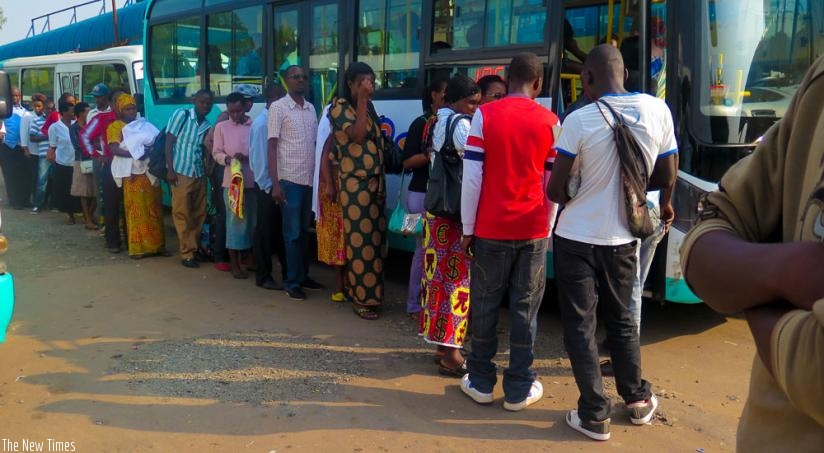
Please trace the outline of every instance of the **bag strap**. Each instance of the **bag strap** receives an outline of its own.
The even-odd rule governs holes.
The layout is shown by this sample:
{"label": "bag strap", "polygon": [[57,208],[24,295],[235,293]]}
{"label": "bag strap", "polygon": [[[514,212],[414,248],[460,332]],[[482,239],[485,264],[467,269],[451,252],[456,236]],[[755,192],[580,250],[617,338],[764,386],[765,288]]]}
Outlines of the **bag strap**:
{"label": "bag strap", "polygon": [[447,145],[447,143],[455,150],[454,137],[454,131],[457,126],[458,122],[469,117],[468,115],[458,113],[454,113],[448,117],[446,126],[445,139],[444,144],[442,147]]}
{"label": "bag strap", "polygon": [[185,126],[186,123],[189,119],[189,110],[188,108],[184,110],[184,121],[181,122],[181,125],[176,135],[176,138],[179,138],[179,136]]}
{"label": "bag strap", "polygon": [[[635,139],[634,135],[624,121],[622,116],[618,114],[610,104],[601,99],[597,99],[596,106],[610,128],[615,132],[618,127],[622,126],[626,128],[629,135],[634,139]],[[611,113],[615,121],[614,125],[609,122],[599,104],[604,104]],[[632,156],[640,159],[641,163],[644,167],[647,178],[645,179],[649,180],[650,174],[650,170],[647,166],[646,161],[642,157],[644,156]],[[616,146],[617,148],[617,141]]]}

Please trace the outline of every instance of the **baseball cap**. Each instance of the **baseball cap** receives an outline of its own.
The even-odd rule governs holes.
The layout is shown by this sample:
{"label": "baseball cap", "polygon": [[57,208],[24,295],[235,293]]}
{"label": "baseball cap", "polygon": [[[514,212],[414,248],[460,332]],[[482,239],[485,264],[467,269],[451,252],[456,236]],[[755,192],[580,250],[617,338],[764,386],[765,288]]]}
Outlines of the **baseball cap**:
{"label": "baseball cap", "polygon": [[254,99],[260,95],[260,90],[249,84],[239,84],[235,86],[233,91],[240,93],[244,96],[245,99]]}
{"label": "baseball cap", "polygon": [[106,84],[102,83],[98,83],[98,84],[94,86],[90,94],[92,96],[96,97],[105,96],[109,95],[110,91],[110,90]]}

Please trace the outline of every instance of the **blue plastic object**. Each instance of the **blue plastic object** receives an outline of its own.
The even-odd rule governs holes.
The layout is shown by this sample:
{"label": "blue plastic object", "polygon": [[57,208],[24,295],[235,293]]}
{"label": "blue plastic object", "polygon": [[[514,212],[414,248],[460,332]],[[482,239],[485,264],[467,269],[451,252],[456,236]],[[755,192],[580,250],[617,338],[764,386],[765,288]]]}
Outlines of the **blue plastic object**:
{"label": "blue plastic object", "polygon": [[0,343],[5,342],[6,332],[12,317],[14,306],[14,291],[13,278],[10,273],[0,275]]}

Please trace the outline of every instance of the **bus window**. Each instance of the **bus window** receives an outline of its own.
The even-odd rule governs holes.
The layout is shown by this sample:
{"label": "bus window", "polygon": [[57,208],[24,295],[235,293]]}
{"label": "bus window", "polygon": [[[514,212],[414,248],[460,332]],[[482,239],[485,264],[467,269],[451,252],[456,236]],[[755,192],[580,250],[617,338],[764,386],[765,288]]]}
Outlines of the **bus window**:
{"label": "bus window", "polygon": [[300,17],[299,6],[276,7],[274,15],[274,34],[275,38],[274,55],[274,65],[276,69],[276,80],[279,80],[281,85],[285,87],[285,73],[289,66],[301,64],[299,53],[299,37],[301,36]]}
{"label": "bus window", "polygon": [[19,88],[19,71],[20,70],[14,69],[10,71],[8,71],[9,78],[10,76],[10,86]]}
{"label": "bus window", "polygon": [[160,17],[169,14],[176,14],[182,11],[193,10],[197,10],[201,8],[202,0],[156,0],[152,6],[151,15],[154,17]]}
{"label": "bus window", "polygon": [[542,43],[544,39],[544,26],[546,19],[546,12],[547,8],[542,0],[503,0],[489,2],[486,15],[486,34],[485,45],[491,47],[521,44],[529,44]]}
{"label": "bus window", "polygon": [[339,53],[338,48],[339,42],[338,29],[339,31],[338,7],[337,2],[312,6],[312,31],[309,52],[309,74],[311,86],[312,99],[318,112],[322,112],[322,106],[330,102],[337,89],[337,84],[339,68]]}
{"label": "bus window", "polygon": [[30,99],[33,94],[38,93],[42,93],[48,98],[54,99],[54,68],[27,68],[22,70],[22,83],[21,94],[26,99]]}
{"label": "bus window", "polygon": [[466,49],[477,49],[482,47],[484,42],[483,37],[485,0],[435,0],[432,44],[433,52],[449,49],[455,50]]}
{"label": "bus window", "polygon": [[262,55],[263,17],[263,7],[255,6],[216,14],[208,15],[208,51],[207,62],[209,70],[209,86],[216,96],[225,96],[232,92],[237,84],[250,84],[262,91],[263,61]]}
{"label": "bus window", "polygon": [[357,60],[369,64],[376,73],[376,89],[401,88],[416,87],[420,62],[420,20],[421,4],[420,0],[362,0],[359,5],[358,20],[359,27],[357,49]]}
{"label": "bus window", "polygon": [[97,83],[105,83],[111,90],[120,89],[131,92],[126,66],[122,64],[89,64],[82,67],[82,84],[80,94],[83,101],[92,104],[95,98],[89,94]]}
{"label": "bus window", "polygon": [[198,62],[200,43],[200,17],[191,17],[168,23],[152,26],[149,31],[149,49],[147,53],[150,57],[150,75],[158,99],[166,99],[188,97],[193,95],[200,87],[200,80],[198,76]]}
{"label": "bus window", "polygon": [[696,85],[693,91],[700,116],[708,119],[708,127],[696,127],[694,132],[709,143],[751,143],[778,119],[784,116],[791,100],[809,66],[824,49],[824,35],[821,31],[824,6],[820,1],[802,0],[791,2],[764,2],[746,3],[712,0],[704,0],[701,10],[701,68],[696,73]]}

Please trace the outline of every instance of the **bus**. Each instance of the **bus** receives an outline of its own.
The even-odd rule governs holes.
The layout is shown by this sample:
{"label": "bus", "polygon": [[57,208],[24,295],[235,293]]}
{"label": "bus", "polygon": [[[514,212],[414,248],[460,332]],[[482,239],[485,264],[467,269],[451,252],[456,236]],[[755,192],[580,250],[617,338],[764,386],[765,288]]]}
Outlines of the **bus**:
{"label": "bus", "polygon": [[90,94],[95,85],[102,82],[107,84],[112,89],[121,88],[133,94],[142,94],[144,85],[143,46],[122,46],[99,51],[70,53],[33,57],[13,58],[0,62],[0,69],[8,73],[12,86],[20,89],[24,102],[28,102],[33,94],[40,92],[52,100],[67,92],[75,94],[78,99],[93,105],[94,99]]}
{"label": "bus", "polygon": [[[218,107],[237,84],[250,84],[262,88],[267,82],[279,83],[287,66],[299,63],[309,72],[310,99],[319,113],[343,81],[343,71],[353,60],[366,62],[377,72],[375,106],[383,118],[382,130],[402,147],[408,126],[421,112],[420,95],[427,81],[459,72],[476,79],[490,73],[505,76],[508,62],[516,52],[531,51],[545,61],[545,83],[539,102],[561,115],[582,93],[569,45],[572,39],[585,52],[602,41],[621,46],[634,90],[664,97],[673,112],[680,149],[680,169],[673,199],[678,220],[659,247],[647,285],[648,295],[657,300],[684,303],[700,302],[682,279],[678,250],[686,232],[696,221],[700,196],[716,188],[720,176],[735,162],[750,153],[761,135],[782,116],[805,71],[824,48],[824,4],[819,0],[496,0],[153,0],[147,5],[144,38],[146,57],[146,117],[161,128],[173,110],[192,102],[191,96],[202,87],[214,91]],[[387,208],[391,209],[399,192],[398,178],[389,178]],[[390,236],[391,247],[412,249],[411,239]],[[253,115],[263,108],[262,98],[257,101]],[[553,274],[552,261],[548,256],[548,278]]]}

